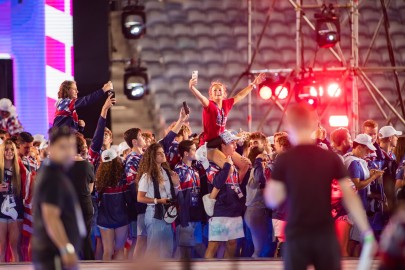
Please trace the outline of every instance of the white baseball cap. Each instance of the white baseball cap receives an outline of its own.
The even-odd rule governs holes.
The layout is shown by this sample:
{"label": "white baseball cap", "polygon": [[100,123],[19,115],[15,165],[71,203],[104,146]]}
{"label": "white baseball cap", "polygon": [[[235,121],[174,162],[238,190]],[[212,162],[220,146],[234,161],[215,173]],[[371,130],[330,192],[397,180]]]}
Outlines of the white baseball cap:
{"label": "white baseball cap", "polygon": [[4,98],[0,100],[0,111],[5,111],[10,112],[12,105],[12,103],[10,99]]}
{"label": "white baseball cap", "polygon": [[366,134],[360,134],[356,136],[356,137],[353,141],[359,144],[367,146],[370,150],[375,151],[377,150],[374,146],[372,142],[372,137]]}
{"label": "white baseball cap", "polygon": [[220,136],[224,143],[228,145],[229,144],[235,141],[241,140],[239,139],[241,138],[237,136],[230,132],[231,131],[226,130],[221,134],[220,135]]}
{"label": "white baseball cap", "polygon": [[121,142],[118,146],[118,154],[120,155],[124,153],[124,151],[125,151],[130,148],[126,142],[124,141],[125,142]]}
{"label": "white baseball cap", "polygon": [[45,139],[44,135],[40,134],[37,134],[33,136],[34,140],[34,142],[41,142],[41,143],[47,140]]}
{"label": "white baseball cap", "polygon": [[385,126],[381,128],[379,132],[379,137],[382,138],[387,138],[393,136],[399,136],[403,134],[403,132],[402,131],[398,131],[393,128],[395,127],[389,126]]}
{"label": "white baseball cap", "polygon": [[48,147],[49,145],[48,141],[47,140],[43,140],[45,141],[42,141],[38,149],[41,150],[42,150]]}
{"label": "white baseball cap", "polygon": [[102,161],[105,162],[110,162],[114,159],[118,157],[117,152],[111,149],[109,149],[104,151],[103,150],[101,157],[102,155]]}
{"label": "white baseball cap", "polygon": [[274,137],[275,136],[271,136],[267,137],[267,140],[270,145],[274,145],[275,144]]}

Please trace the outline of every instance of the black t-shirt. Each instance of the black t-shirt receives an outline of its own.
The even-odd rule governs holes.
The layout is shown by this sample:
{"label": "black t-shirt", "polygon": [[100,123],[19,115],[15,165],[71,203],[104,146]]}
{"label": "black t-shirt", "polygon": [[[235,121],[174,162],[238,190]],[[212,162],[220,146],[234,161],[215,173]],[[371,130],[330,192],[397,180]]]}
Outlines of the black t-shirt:
{"label": "black t-shirt", "polygon": [[41,167],[37,176],[34,191],[33,203],[34,219],[33,223],[34,227],[32,242],[32,254],[34,262],[40,262],[52,260],[59,253],[58,249],[47,234],[44,222],[43,222],[41,206],[44,203],[50,204],[59,208],[61,212],[60,218],[64,226],[68,239],[72,243],[76,250],[80,250],[83,236],[87,235],[80,206],[78,202],[76,193],[71,182],[64,173],[62,168],[47,160]]}
{"label": "black t-shirt", "polygon": [[93,208],[89,186],[89,184],[94,183],[95,176],[94,173],[94,169],[93,165],[89,162],[85,160],[79,161],[74,162],[73,166],[68,170],[68,175],[71,180],[76,191],[77,196],[83,212],[84,217],[93,216]]}
{"label": "black t-shirt", "polygon": [[313,145],[300,145],[281,155],[277,158],[272,175],[272,179],[282,181],[286,187],[287,196],[286,200],[287,206],[287,218],[286,237],[291,237],[300,236],[306,234],[323,232],[327,233],[334,232],[334,225],[331,213],[331,184],[334,178],[339,180],[348,176],[348,173],[341,160],[336,154],[330,151],[324,150],[317,146]]}

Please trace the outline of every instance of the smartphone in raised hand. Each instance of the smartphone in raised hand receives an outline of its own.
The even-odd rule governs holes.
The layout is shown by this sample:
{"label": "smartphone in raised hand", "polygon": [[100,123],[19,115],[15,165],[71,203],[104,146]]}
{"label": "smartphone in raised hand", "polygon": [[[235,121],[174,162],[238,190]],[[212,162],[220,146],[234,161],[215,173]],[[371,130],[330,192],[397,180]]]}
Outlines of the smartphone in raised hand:
{"label": "smartphone in raised hand", "polygon": [[183,103],[183,107],[185,114],[189,115],[190,114],[190,110],[185,100]]}
{"label": "smartphone in raised hand", "polygon": [[192,71],[192,79],[198,80],[198,70],[194,70],[196,71]]}

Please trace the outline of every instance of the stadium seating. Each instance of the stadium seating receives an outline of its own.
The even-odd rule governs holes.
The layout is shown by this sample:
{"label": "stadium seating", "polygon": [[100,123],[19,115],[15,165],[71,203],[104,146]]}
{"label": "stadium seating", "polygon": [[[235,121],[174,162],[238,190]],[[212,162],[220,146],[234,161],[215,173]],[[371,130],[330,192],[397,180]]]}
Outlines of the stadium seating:
{"label": "stadium seating", "polygon": [[[177,119],[182,100],[187,100],[193,112],[190,121],[195,131],[201,131],[201,106],[188,90],[188,83],[192,70],[199,70],[199,80],[198,87],[205,95],[212,80],[222,80],[229,88],[247,68],[247,0],[205,0],[169,1],[147,0],[145,4],[147,15],[147,34],[139,42],[142,60],[147,63],[151,90],[161,116],[168,123]],[[258,54],[252,67],[256,69],[271,68],[295,68],[296,55],[295,26],[295,12],[289,1],[276,1],[275,7],[258,50]],[[360,5],[359,48],[360,64],[362,64],[374,31],[382,14],[379,1],[361,0]],[[397,65],[405,65],[405,0],[392,0],[388,13],[390,24],[389,32],[392,39]],[[382,27],[373,48],[366,66],[390,66],[385,36],[384,27]],[[253,51],[266,18],[268,7],[273,1],[263,0],[253,0]],[[304,49],[304,60],[308,65],[313,63],[316,49],[315,33],[304,21],[302,25]],[[360,121],[369,118],[382,119],[367,91],[359,83],[361,108]],[[380,73],[368,75],[392,101],[396,100],[396,91],[392,75]],[[236,106],[229,117],[229,127],[247,129],[247,105],[245,100]],[[254,110],[253,115],[253,129],[259,124],[265,112],[274,103],[261,101],[257,93],[253,93]],[[316,55],[315,67],[330,67],[343,65],[326,49],[319,49]],[[345,19],[345,23],[341,25],[341,47],[346,61],[350,60],[350,31],[349,20]],[[281,113],[278,108],[273,109],[263,131],[274,133]],[[309,10],[304,13],[314,24],[314,10]],[[249,83],[244,77],[236,88],[241,89]],[[340,10],[342,19],[350,14],[345,10]],[[315,4],[317,0],[307,0],[307,4]],[[337,0],[342,4],[348,1]]]}

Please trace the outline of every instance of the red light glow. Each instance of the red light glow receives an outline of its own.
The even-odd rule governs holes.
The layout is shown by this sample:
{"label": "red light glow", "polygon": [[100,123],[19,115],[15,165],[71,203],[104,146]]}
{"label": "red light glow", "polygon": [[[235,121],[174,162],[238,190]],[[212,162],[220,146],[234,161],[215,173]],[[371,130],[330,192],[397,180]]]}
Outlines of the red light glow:
{"label": "red light glow", "polygon": [[327,92],[329,96],[330,97],[331,97],[335,98],[340,96],[342,92],[342,91],[339,84],[337,83],[331,83],[329,84],[328,84],[327,88]]}
{"label": "red light glow", "polygon": [[282,86],[283,85],[278,85],[280,86],[277,86],[275,90],[275,94],[278,98],[278,99],[282,100],[286,98],[287,98],[288,94],[289,93],[287,88]]}
{"label": "red light glow", "polygon": [[260,97],[265,100],[267,100],[271,98],[272,96],[272,91],[268,86],[264,86],[260,88],[259,93]]}

